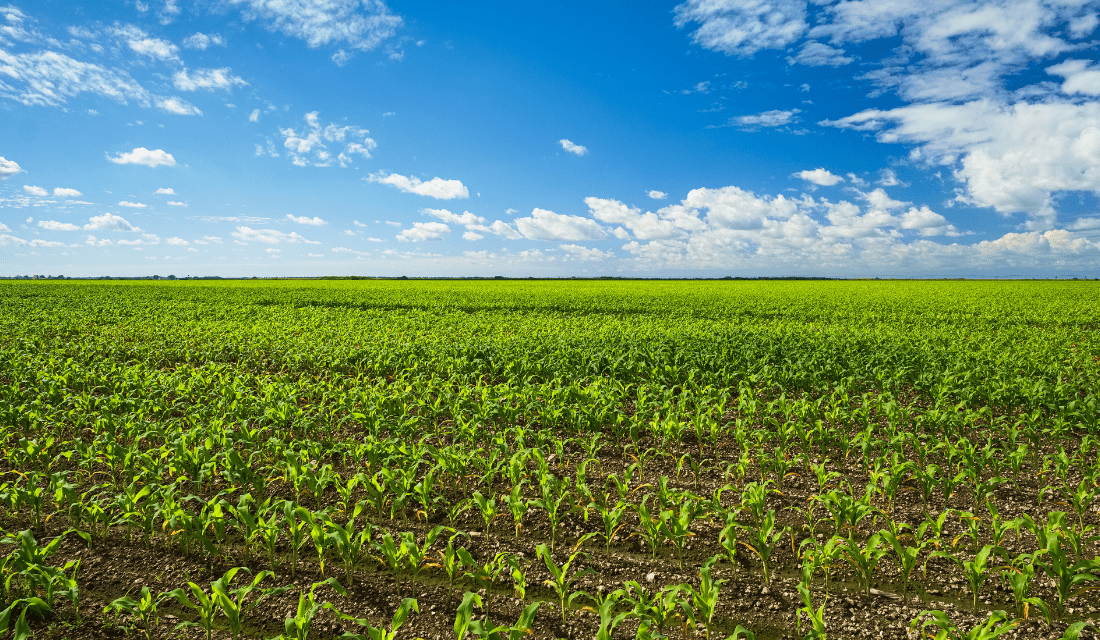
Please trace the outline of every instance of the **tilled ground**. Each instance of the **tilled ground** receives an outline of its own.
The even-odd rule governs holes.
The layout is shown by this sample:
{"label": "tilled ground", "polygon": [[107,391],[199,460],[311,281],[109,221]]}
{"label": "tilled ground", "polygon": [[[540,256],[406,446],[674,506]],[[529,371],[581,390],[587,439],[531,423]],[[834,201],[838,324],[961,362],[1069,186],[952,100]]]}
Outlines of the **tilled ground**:
{"label": "tilled ground", "polygon": [[[802,637],[796,625],[798,561],[789,536],[775,549],[773,582],[766,586],[757,559],[742,548],[732,564],[717,543],[724,522],[704,517],[694,522],[682,569],[671,547],[659,547],[656,560],[636,532],[637,516],[630,512],[608,555],[599,537],[588,542],[574,568],[592,570],[572,586],[591,594],[608,593],[633,580],[652,589],[684,583],[698,587],[701,563],[717,553],[724,555],[713,570],[714,577],[724,580],[712,634],[724,638],[739,624],[753,630],[761,640]],[[102,610],[111,600],[125,594],[136,595],[143,585],[158,593],[185,586],[188,581],[206,587],[232,566],[248,566],[254,573],[271,568],[266,557],[245,558],[239,544],[231,543],[218,555],[185,557],[167,536],[156,536],[149,546],[118,529],[88,545],[73,535],[66,540],[53,559],[57,565],[79,558],[80,612],[66,611],[52,621],[31,624],[39,638],[121,638],[134,631]],[[928,560],[926,577],[918,566],[913,579],[916,589],[905,589],[893,554],[882,557],[869,596],[862,593],[851,570],[839,565],[831,573],[825,617],[830,638],[907,638],[911,622],[923,609],[941,609],[964,630],[998,609],[1014,612],[1012,593],[994,571],[983,587],[977,613],[970,610],[971,595],[957,567],[944,557]],[[487,539],[480,515],[467,511],[453,523],[469,537],[455,541],[482,561],[504,551],[527,563],[526,600],[517,599],[506,574],[496,583],[491,600],[491,620],[498,624],[515,622],[526,603],[544,600],[534,624],[535,638],[593,638],[600,623],[594,612],[568,611],[564,624],[553,593],[541,584],[551,575],[537,558],[536,545],[551,538],[547,515],[533,508],[526,517],[521,537],[516,538],[509,514],[495,520]],[[452,591],[439,569],[426,568],[415,581],[398,581],[380,565],[369,562],[359,570],[346,598],[328,587],[318,589],[318,600],[331,602],[341,613],[387,623],[404,597],[416,597],[421,613],[412,614],[397,636],[438,640],[454,636],[455,611],[463,591],[474,588],[468,579],[458,582]],[[285,553],[280,554],[276,574],[265,586],[295,585],[288,593],[268,597],[247,615],[246,635],[268,639],[283,632],[283,621],[297,609],[298,594],[331,575],[345,582],[341,568],[330,563],[323,575],[313,554],[304,551],[292,577]],[[823,540],[833,533],[827,517],[812,534],[794,507],[805,507],[819,490],[811,470],[795,468],[767,503],[794,532],[796,543],[811,535]],[[696,484],[690,473],[677,473],[674,455],[652,459],[634,487],[669,475],[671,486],[706,496],[726,483],[723,464],[710,465]],[[1100,616],[1100,600],[1088,592],[1069,601],[1065,618],[1048,626],[1035,612],[1006,637],[1059,639],[1069,623]],[[994,498],[1003,518],[1048,512],[1060,506],[1048,499],[1037,508],[1040,485],[1031,475],[998,487]],[[555,557],[560,565],[582,534],[601,531],[600,517],[573,513],[560,522]],[[193,628],[173,631],[179,622],[195,619],[193,613],[173,602],[162,604],[160,625],[152,637],[203,637],[206,632]],[[925,518],[918,491],[903,489],[888,516],[916,527]],[[329,638],[363,629],[322,609],[313,622],[310,638]],[[432,522],[384,520],[375,533],[415,531],[419,541],[431,525],[448,523],[437,513]],[[1011,554],[1034,551],[1034,537],[1027,531],[1009,534],[1003,544]],[[633,459],[603,448],[602,472],[618,472]],[[1029,593],[1053,604],[1057,596],[1048,578],[1038,576]],[[60,514],[35,533],[40,541],[61,533],[68,524]],[[833,465],[854,488],[867,482],[858,466]],[[566,462],[555,460],[553,473],[567,477],[580,457],[575,450]],[[967,531],[959,518],[951,517],[943,538],[952,541]],[[634,637],[638,621],[629,617],[613,632],[616,638]],[[969,493],[962,487],[947,507],[974,509]],[[814,581],[815,606],[822,605],[825,589],[821,574]],[[885,525],[881,516],[861,522],[865,535]],[[727,463],[737,458],[736,452],[716,449],[706,453]],[[8,532],[27,527],[25,522],[9,519],[1,523]],[[692,629],[666,628],[670,637],[692,637]],[[598,488],[604,475],[589,467],[589,485]],[[726,491],[724,504],[735,505],[737,491]],[[331,503],[331,495],[319,504],[304,505],[316,509]],[[933,515],[945,506],[935,497]],[[213,635],[228,639],[224,625]],[[433,547],[440,550],[447,541],[443,535]],[[286,493],[288,488],[275,485],[273,493]],[[1090,512],[1085,524],[1099,524]],[[636,503],[647,490],[643,488],[633,498]],[[491,488],[499,493],[509,488],[499,485]],[[955,544],[969,544],[965,535]],[[1097,637],[1085,630],[1081,638]]]}

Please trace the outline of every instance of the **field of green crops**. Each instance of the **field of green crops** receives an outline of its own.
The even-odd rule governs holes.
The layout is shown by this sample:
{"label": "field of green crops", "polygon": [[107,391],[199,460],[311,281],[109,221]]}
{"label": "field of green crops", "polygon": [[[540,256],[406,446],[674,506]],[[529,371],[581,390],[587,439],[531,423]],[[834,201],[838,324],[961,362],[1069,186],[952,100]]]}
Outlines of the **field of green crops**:
{"label": "field of green crops", "polygon": [[1094,638],[1100,602],[1100,289],[1095,282],[381,281],[93,282],[0,282],[0,546],[0,629],[20,640],[117,638],[455,640],[725,638]]}

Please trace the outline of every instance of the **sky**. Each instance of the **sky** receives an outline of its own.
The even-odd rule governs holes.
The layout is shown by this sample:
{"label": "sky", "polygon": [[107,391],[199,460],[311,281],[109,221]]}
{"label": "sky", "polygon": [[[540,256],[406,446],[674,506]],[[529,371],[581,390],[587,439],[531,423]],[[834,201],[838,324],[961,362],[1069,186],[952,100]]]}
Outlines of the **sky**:
{"label": "sky", "polygon": [[0,275],[103,276],[567,276],[1100,277],[1100,1],[690,0],[680,3],[456,2],[357,0],[143,0],[114,3],[40,0],[0,5]]}

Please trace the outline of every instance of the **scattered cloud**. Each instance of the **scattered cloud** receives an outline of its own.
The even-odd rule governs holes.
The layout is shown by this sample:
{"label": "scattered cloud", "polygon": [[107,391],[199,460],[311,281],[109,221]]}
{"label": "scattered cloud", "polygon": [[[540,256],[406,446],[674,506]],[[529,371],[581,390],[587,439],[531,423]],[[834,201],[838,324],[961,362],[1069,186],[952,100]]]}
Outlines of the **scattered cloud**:
{"label": "scattered cloud", "polygon": [[118,203],[119,207],[120,206],[131,208],[147,208],[148,204],[132,202],[123,200]]}
{"label": "scattered cloud", "polygon": [[178,61],[178,47],[169,41],[149,36],[145,31],[133,25],[114,26],[107,30],[108,34],[121,40],[135,53],[153,59],[161,61]]}
{"label": "scattered cloud", "polygon": [[396,236],[397,240],[414,242],[423,241],[441,240],[446,235],[450,233],[450,228],[445,224],[437,222],[414,222],[412,228],[404,230]]}
{"label": "scattered cloud", "polygon": [[537,240],[558,240],[571,241],[598,240],[605,239],[607,235],[601,226],[593,220],[581,217],[554,213],[556,212],[535,208],[530,217],[519,218],[514,221],[518,230],[528,239]]}
{"label": "scattered cloud", "polygon": [[[342,167],[348,167],[357,155],[363,158],[371,158],[370,151],[377,146],[375,141],[368,136],[369,130],[349,125],[341,126],[331,123],[325,127],[321,127],[318,111],[305,114],[306,128],[301,133],[292,128],[280,129],[280,133],[284,138],[284,145],[293,163],[298,166],[328,167],[337,162]],[[343,147],[334,158],[326,143],[336,143],[336,147]]]}
{"label": "scattered cloud", "polygon": [[245,20],[258,20],[268,28],[305,41],[312,48],[339,43],[352,48],[367,51],[375,48],[395,34],[396,30],[403,22],[400,16],[393,14],[382,0],[341,1],[325,0],[297,0],[290,2],[279,0],[222,0],[225,5],[241,7]]}
{"label": "scattered cloud", "polygon": [[286,218],[290,221],[298,224],[314,226],[320,226],[326,224],[324,220],[318,217],[311,218],[304,216],[296,217],[291,214],[287,214]]}
{"label": "scattered cloud", "polygon": [[17,174],[23,172],[21,168],[15,161],[9,160],[1,156],[0,157],[0,180],[5,180]]}
{"label": "scattered cloud", "polygon": [[176,115],[203,115],[200,110],[186,101],[176,97],[158,99],[156,103],[159,108],[164,111]]}
{"label": "scattered cloud", "polygon": [[56,197],[66,197],[70,198],[79,197],[83,194],[81,192],[75,189],[69,188],[59,188],[61,187],[53,189],[53,195]]}
{"label": "scattered cloud", "polygon": [[570,259],[580,261],[597,261],[614,257],[614,254],[610,252],[605,252],[595,248],[589,248],[581,245],[571,244],[563,244],[558,247],[567,254]]}
{"label": "scattered cloud", "polygon": [[197,31],[196,33],[184,39],[181,44],[186,48],[201,50],[205,50],[211,46],[226,46],[224,38],[218,34],[205,34]]}
{"label": "scattered cloud", "polygon": [[844,181],[843,177],[834,174],[823,168],[811,170],[806,170],[792,174],[805,181],[822,186],[832,186]]}
{"label": "scattered cloud", "polygon": [[179,91],[189,91],[204,90],[208,91],[221,90],[228,91],[237,86],[245,86],[249,84],[238,76],[233,75],[230,67],[224,67],[217,69],[198,69],[190,73],[186,67],[175,73],[173,77],[173,84]]}
{"label": "scattered cloud", "polygon": [[429,215],[438,219],[446,223],[461,225],[472,231],[485,231],[490,230],[485,225],[486,219],[466,211],[460,215],[445,209],[436,209],[426,208],[421,210],[422,214]]}
{"label": "scattered cloud", "polygon": [[335,247],[330,250],[334,253],[338,253],[354,255],[358,258],[369,256],[369,252],[363,252],[344,247]]}
{"label": "scattered cloud", "polygon": [[763,49],[782,49],[795,42],[807,29],[805,0],[778,0],[770,2],[762,2],[758,0],[690,0],[674,8],[675,24],[679,29],[693,23],[699,27],[690,35],[696,43],[705,48],[740,57],[747,57]]}
{"label": "scattered cloud", "polygon": [[588,153],[588,149],[584,146],[576,144],[567,139],[562,139],[558,142],[564,150],[578,156],[583,156]]}
{"label": "scattered cloud", "polygon": [[798,108],[789,110],[770,110],[756,114],[739,116],[730,119],[726,126],[736,126],[744,130],[750,131],[765,128],[775,128],[797,123],[801,119],[796,115],[802,111]]}
{"label": "scattered cloud", "polygon": [[469,190],[460,180],[454,179],[446,180],[436,177],[424,182],[414,176],[405,176],[398,174],[392,174],[377,173],[369,176],[367,181],[393,186],[406,193],[410,193],[444,200],[469,198]]}
{"label": "scattered cloud", "polygon": [[173,188],[158,188],[154,193],[158,195],[177,195]]}
{"label": "scattered cloud", "polygon": [[132,225],[122,217],[110,213],[106,213],[101,215],[90,218],[88,223],[81,227],[85,230],[106,231],[118,231],[137,232],[142,230]]}
{"label": "scattered cloud", "polygon": [[845,56],[845,49],[833,47],[819,42],[810,41],[805,43],[797,56],[787,58],[790,64],[801,64],[807,66],[829,66],[838,67],[852,63],[856,58],[849,56]]}
{"label": "scattered cloud", "polygon": [[260,114],[260,109],[254,109],[250,114],[248,118],[249,122],[258,122]]}
{"label": "scattered cloud", "polygon": [[465,231],[462,236],[463,239],[469,241],[476,241],[484,238],[484,235],[471,231]]}
{"label": "scattered cloud", "polygon": [[38,227],[48,230],[63,231],[75,231],[80,229],[80,226],[70,223],[65,223],[49,220],[50,221],[39,220],[37,224]]}
{"label": "scattered cloud", "polygon": [[183,207],[187,207],[188,205],[187,203],[178,201],[172,201],[170,200],[166,202],[167,205],[172,206]]}
{"label": "scattered cloud", "polygon": [[266,229],[252,229],[246,226],[238,226],[235,231],[230,234],[242,243],[257,242],[268,244],[292,243],[317,244],[321,243],[318,241],[310,241],[294,232],[288,234],[276,230]]}
{"label": "scattered cloud", "polygon": [[173,166],[177,163],[172,155],[160,149],[150,150],[143,147],[138,147],[129,152],[121,153],[114,157],[107,156],[109,161],[118,164],[135,164],[144,165],[153,168],[160,166]]}
{"label": "scattered cloud", "polygon": [[23,191],[28,194],[41,197],[49,196],[49,192],[45,189],[41,187],[29,185],[23,185]]}
{"label": "scattered cloud", "polygon": [[174,246],[187,246],[191,244],[190,242],[181,238],[177,237],[172,237],[165,240],[166,244]]}
{"label": "scattered cloud", "polygon": [[665,192],[657,190],[647,190],[647,196],[652,199],[657,200],[662,200],[667,198],[668,194]]}
{"label": "scattered cloud", "polygon": [[499,220],[498,220],[489,226],[489,230],[493,233],[506,239],[513,240],[523,239],[521,238],[525,237],[509,224]]}

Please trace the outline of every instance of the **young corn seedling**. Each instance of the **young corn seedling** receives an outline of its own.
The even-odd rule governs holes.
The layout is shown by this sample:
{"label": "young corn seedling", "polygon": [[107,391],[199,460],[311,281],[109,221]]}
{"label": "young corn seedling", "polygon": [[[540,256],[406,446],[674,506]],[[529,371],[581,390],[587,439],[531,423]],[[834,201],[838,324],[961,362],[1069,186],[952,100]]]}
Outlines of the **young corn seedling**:
{"label": "young corn seedling", "polygon": [[638,638],[658,638],[665,637],[663,633],[665,627],[671,624],[673,620],[679,618],[678,607],[680,600],[677,599],[680,591],[684,589],[686,585],[667,586],[657,591],[651,591],[636,581],[629,581],[625,583],[623,599],[633,607],[631,614],[639,618]]}
{"label": "young corn seedling", "polygon": [[687,585],[684,590],[689,598],[683,601],[683,606],[688,607],[694,612],[694,618],[704,623],[707,640],[710,640],[711,627],[717,608],[717,603],[721,586],[727,580],[716,580],[711,577],[711,567],[721,557],[716,555],[707,560],[700,569],[700,585],[697,589]]}
{"label": "young corn seedling", "polygon": [[606,556],[610,560],[610,546],[617,533],[624,525],[623,520],[627,510],[627,505],[621,501],[614,508],[602,507],[597,507],[602,518],[604,527],[605,546]]}
{"label": "young corn seedling", "polygon": [[430,521],[436,505],[444,501],[442,497],[435,494],[434,490],[436,479],[436,468],[430,468],[423,477],[413,488],[413,492],[420,508],[417,513],[418,517],[423,514],[425,520]]}
{"label": "young corn seedling", "polygon": [[540,486],[543,498],[532,501],[532,505],[542,509],[546,511],[551,527],[551,541],[550,550],[553,551],[555,547],[557,530],[561,520],[571,507],[572,497],[567,482],[558,481],[553,475],[548,475]]}
{"label": "young corn seedling", "polygon": [[1032,554],[1022,554],[1013,559],[1012,564],[1001,567],[1002,575],[1006,578],[1013,593],[1018,617],[1024,619],[1028,619],[1030,606],[1036,606],[1047,619],[1049,625],[1050,612],[1044,601],[1037,597],[1030,597],[1029,593],[1036,571],[1035,559],[1043,551],[1038,551]]}
{"label": "young corn seedling", "polygon": [[462,575],[465,564],[462,557],[454,546],[455,539],[459,536],[467,536],[462,532],[456,532],[448,538],[447,546],[445,550],[437,551],[439,558],[439,562],[426,565],[444,570],[448,577],[448,600],[445,609],[449,611],[454,585],[455,577]]}
{"label": "young corn seedling", "polygon": [[372,549],[372,541],[374,526],[368,521],[362,529],[356,531],[356,520],[363,510],[365,503],[360,503],[356,507],[348,521],[344,526],[340,526],[330,521],[326,522],[324,537],[324,547],[341,562],[345,570],[347,588],[351,588],[354,583],[354,570],[368,554],[368,550]]}
{"label": "young corn seedling", "polygon": [[522,526],[522,522],[531,504],[523,497],[522,492],[523,485],[526,481],[522,480],[514,485],[510,493],[504,495],[504,500],[508,507],[513,518],[515,529],[515,539],[518,539]]}
{"label": "young corn seedling", "polygon": [[771,574],[769,565],[770,560],[782,537],[789,532],[789,528],[785,527],[777,530],[775,524],[775,510],[769,508],[761,523],[755,526],[742,526],[748,533],[746,540],[738,540],[737,543],[747,548],[761,560],[763,570],[764,584],[769,585]]}
{"label": "young corn seedling", "polygon": [[659,511],[657,515],[652,515],[647,504],[651,494],[646,494],[640,503],[634,507],[637,513],[642,533],[651,550],[652,559],[656,561],[657,550],[664,538],[663,531],[665,524],[672,515],[672,511]]}
{"label": "young corn seedling", "polygon": [[803,618],[809,624],[809,632],[805,638],[812,640],[825,640],[826,636],[824,617],[824,611],[828,598],[827,594],[820,607],[814,609],[811,595],[807,587],[801,583],[796,586],[803,604],[796,612],[797,628],[801,632]]}
{"label": "young corn seedling", "polygon": [[677,553],[680,569],[683,570],[683,552],[686,546],[688,537],[696,535],[689,530],[691,526],[700,514],[699,501],[688,499],[681,503],[679,512],[661,523],[663,534],[673,545]]}
{"label": "young corn seedling", "polygon": [[165,593],[155,597],[147,586],[143,586],[137,600],[128,596],[123,596],[114,600],[104,608],[103,613],[114,612],[116,619],[122,615],[128,615],[140,620],[147,640],[152,640],[152,632],[159,624],[158,605],[164,601]]}
{"label": "young corn seedling", "polygon": [[485,534],[488,540],[490,527],[492,520],[499,515],[497,509],[495,496],[487,499],[479,491],[475,491],[472,497],[474,502],[481,514],[485,525]]}
{"label": "young corn seedling", "polygon": [[258,585],[265,579],[274,575],[270,572],[262,571],[256,575],[250,584],[230,591],[229,587],[236,574],[241,571],[250,573],[246,567],[237,567],[229,570],[220,578],[211,584],[211,590],[213,598],[226,619],[233,640],[239,639],[243,626],[244,616],[266,596],[284,593],[292,587],[288,586],[270,589],[259,589],[259,597],[253,600],[250,604],[246,603],[247,598],[253,591],[257,591]]}
{"label": "young corn seedling", "polygon": [[[1017,626],[1020,620],[1011,620],[1004,611],[992,611],[985,621],[965,632],[949,619],[942,610],[924,610],[911,622],[910,631],[914,630],[924,617],[920,630],[920,635],[935,640],[992,640],[1007,633]],[[930,626],[938,630],[934,636],[925,631]]]}
{"label": "young corn seedling", "polygon": [[164,595],[175,598],[183,606],[195,610],[198,617],[198,622],[185,621],[176,625],[175,630],[190,627],[198,627],[206,631],[207,640],[211,640],[213,630],[218,608],[215,597],[207,595],[200,586],[192,582],[188,582],[188,587],[194,599],[189,598],[186,591],[182,588],[178,588]]}
{"label": "young corn seedling", "polygon": [[413,598],[404,598],[393,615],[388,629],[383,626],[374,627],[368,619],[358,618],[342,614],[338,614],[341,619],[350,620],[364,628],[365,634],[346,633],[341,636],[341,640],[395,640],[397,632],[407,619],[411,610],[420,614],[417,600]]}
{"label": "young corn seedling", "polygon": [[865,595],[870,596],[871,581],[877,568],[879,560],[889,551],[880,548],[882,537],[878,534],[874,534],[867,539],[865,544],[861,547],[851,538],[847,539],[841,551],[847,561],[853,568],[859,577],[860,585]]}
{"label": "young corn seedling", "polygon": [[1035,564],[1041,568],[1053,580],[1058,598],[1057,603],[1057,610],[1059,619],[1064,615],[1066,604],[1068,600],[1084,592],[1098,588],[1096,587],[1077,587],[1086,582],[1100,580],[1100,563],[1096,560],[1084,560],[1071,564],[1065,552],[1061,547],[1060,538],[1057,534],[1049,537],[1045,548],[1040,550],[1044,552],[1042,561],[1036,560]]}
{"label": "young corn seedling", "polygon": [[429,556],[431,547],[444,529],[441,525],[437,525],[427,533],[422,544],[417,544],[413,533],[407,531],[404,535],[403,545],[408,549],[405,559],[405,563],[413,584],[413,597],[416,597],[416,581],[420,572],[427,564],[426,562]]}
{"label": "young corn seedling", "polygon": [[949,551],[937,551],[932,553],[930,557],[944,557],[953,561],[963,572],[972,593],[972,609],[977,612],[977,605],[981,588],[987,578],[990,569],[989,558],[993,551],[993,545],[986,545],[977,552],[973,561],[965,561],[955,554]]}
{"label": "young corn seedling", "polygon": [[542,603],[536,602],[526,606],[522,611],[515,625],[494,625],[488,620],[487,613],[485,621],[473,620],[468,623],[471,633],[484,640],[520,640],[533,632],[531,628],[539,607]]}
{"label": "young corn seedling", "polygon": [[398,592],[402,592],[401,577],[402,571],[405,566],[405,558],[409,552],[407,545],[404,540],[399,546],[389,532],[382,536],[381,541],[374,544],[374,551],[379,554],[375,558],[393,573],[398,583]]}
{"label": "young corn seedling", "polygon": [[491,600],[493,584],[503,570],[509,566],[507,560],[509,556],[504,552],[498,553],[483,564],[478,563],[465,548],[460,548],[458,552],[463,564],[472,568],[464,574],[473,580],[476,586],[485,591],[485,609],[487,614],[491,614]]}
{"label": "young corn seedling", "polygon": [[[917,558],[921,551],[927,543],[920,543],[916,546],[903,544],[901,538],[909,536],[900,536],[883,528],[879,533],[880,537],[888,543],[895,554],[902,577],[903,590],[902,597],[906,599],[912,572],[917,563]],[[908,525],[903,525],[898,529],[903,529]]]}
{"label": "young corn seedling", "polygon": [[331,587],[340,594],[346,597],[347,593],[333,576],[323,581],[314,583],[308,593],[300,593],[298,605],[293,617],[286,618],[284,624],[284,633],[280,636],[280,640],[307,640],[313,620],[317,612],[323,608],[334,609],[333,605],[327,602],[321,603],[317,601],[316,591],[319,587],[327,585]]}
{"label": "young corn seedling", "polygon": [[613,613],[625,591],[619,589],[604,596],[598,595],[593,599],[597,607],[587,607],[583,609],[598,614],[600,621],[600,625],[595,636],[594,640],[612,640],[612,633],[617,626],[631,614],[629,612]]}
{"label": "young corn seedling", "polygon": [[552,551],[544,544],[539,544],[536,548],[537,556],[542,559],[552,578],[544,583],[553,590],[557,598],[562,615],[562,622],[563,628],[567,626],[566,612],[576,598],[585,594],[581,591],[573,592],[572,585],[580,578],[586,575],[595,573],[592,569],[588,568],[570,573],[571,567],[578,557],[588,559],[588,554],[578,550],[582,543],[594,535],[590,533],[583,536],[578,542],[566,561],[560,566],[553,560]]}

